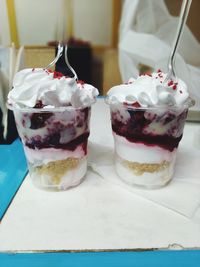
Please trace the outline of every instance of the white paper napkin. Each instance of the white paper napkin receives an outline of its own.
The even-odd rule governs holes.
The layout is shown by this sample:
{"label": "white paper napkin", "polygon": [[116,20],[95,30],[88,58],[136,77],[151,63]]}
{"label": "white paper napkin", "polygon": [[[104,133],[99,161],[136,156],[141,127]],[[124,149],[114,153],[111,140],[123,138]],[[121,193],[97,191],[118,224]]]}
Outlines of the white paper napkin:
{"label": "white paper napkin", "polygon": [[176,171],[173,180],[165,187],[158,189],[150,190],[140,189],[140,188],[127,185],[122,181],[120,179],[116,173],[114,167],[114,152],[112,147],[108,146],[103,146],[97,143],[89,143],[89,157],[88,161],[91,168],[97,173],[107,182],[114,184],[117,186],[122,187],[126,189],[130,192],[155,203],[159,205],[174,211],[189,218],[193,218],[195,214],[200,206],[200,183],[199,172],[195,171],[199,169],[199,161],[200,151],[197,151],[198,155],[197,159],[198,160],[194,161],[194,155],[192,156],[188,155],[189,149],[186,152],[184,147],[179,149],[177,162],[176,167]]}

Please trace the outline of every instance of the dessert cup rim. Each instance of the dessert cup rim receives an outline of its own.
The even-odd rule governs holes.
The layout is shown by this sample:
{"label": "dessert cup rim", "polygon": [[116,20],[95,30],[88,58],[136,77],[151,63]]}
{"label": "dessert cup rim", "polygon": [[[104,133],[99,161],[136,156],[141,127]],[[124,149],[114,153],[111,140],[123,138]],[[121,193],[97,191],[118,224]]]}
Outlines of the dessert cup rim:
{"label": "dessert cup rim", "polygon": [[88,105],[87,105],[83,107],[75,107],[71,106],[55,107],[40,108],[26,107],[21,107],[15,103],[14,104],[6,103],[8,109],[13,111],[16,110],[20,111],[21,112],[34,113],[38,113],[55,112],[60,112],[76,110],[82,110],[86,108],[90,108],[94,103],[95,105],[96,99],[94,99],[94,101]]}
{"label": "dessert cup rim", "polygon": [[188,109],[193,106],[195,105],[195,100],[190,97],[188,98],[187,102],[186,102],[182,105],[165,105],[145,106],[147,107],[143,106],[137,107],[132,105],[132,103],[125,103],[119,102],[113,103],[109,102],[109,98],[110,97],[106,96],[105,101],[106,104],[110,106],[120,106],[125,109],[133,110],[137,111],[156,110],[173,110]]}

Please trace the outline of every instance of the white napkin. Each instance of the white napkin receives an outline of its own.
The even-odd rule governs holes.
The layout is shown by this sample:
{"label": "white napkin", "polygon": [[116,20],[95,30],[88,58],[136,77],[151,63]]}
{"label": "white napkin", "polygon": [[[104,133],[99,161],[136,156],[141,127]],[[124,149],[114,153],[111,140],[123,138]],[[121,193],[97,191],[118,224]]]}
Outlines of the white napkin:
{"label": "white napkin", "polygon": [[[121,181],[118,176],[115,172],[114,165],[114,152],[112,147],[108,146],[103,146],[97,143],[89,143],[89,155],[88,162],[90,167],[97,173],[107,182],[114,184],[117,186],[122,187],[126,189],[130,192],[155,203],[168,209],[172,210],[177,213],[185,216],[191,219],[191,218],[195,217],[197,211],[200,206],[200,183],[199,172],[195,171],[199,169],[200,151],[196,151],[196,155],[192,154],[191,149],[180,146],[177,158],[176,171],[173,180],[165,187],[159,189],[149,190],[142,189],[135,187],[130,186]],[[192,174],[191,170],[195,170]]]}

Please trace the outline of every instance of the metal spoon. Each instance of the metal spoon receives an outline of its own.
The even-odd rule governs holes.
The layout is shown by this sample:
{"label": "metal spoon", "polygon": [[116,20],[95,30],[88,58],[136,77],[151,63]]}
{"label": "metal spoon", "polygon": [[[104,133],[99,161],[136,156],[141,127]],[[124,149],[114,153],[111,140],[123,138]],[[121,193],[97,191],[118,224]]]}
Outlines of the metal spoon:
{"label": "metal spoon", "polygon": [[176,77],[174,67],[175,59],[175,55],[177,50],[181,35],[183,31],[185,23],[187,19],[192,0],[183,0],[182,4],[181,9],[177,31],[175,36],[174,41],[169,59],[168,66],[168,73],[164,81],[164,84],[166,84],[169,80],[174,78]]}

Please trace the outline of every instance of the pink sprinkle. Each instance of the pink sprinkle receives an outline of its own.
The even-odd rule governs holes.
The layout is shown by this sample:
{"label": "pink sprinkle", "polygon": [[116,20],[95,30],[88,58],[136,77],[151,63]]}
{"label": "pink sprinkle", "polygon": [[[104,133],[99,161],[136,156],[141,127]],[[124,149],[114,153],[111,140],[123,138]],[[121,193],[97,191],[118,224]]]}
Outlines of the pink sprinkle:
{"label": "pink sprinkle", "polygon": [[85,85],[84,81],[80,80],[78,80],[77,83],[81,85],[81,88],[84,88],[84,83]]}
{"label": "pink sprinkle", "polygon": [[143,74],[151,77],[152,77],[152,74],[150,72],[147,72]]}
{"label": "pink sprinkle", "polygon": [[139,103],[140,102],[135,101],[137,102],[132,103],[132,106],[135,107],[141,107]]}

